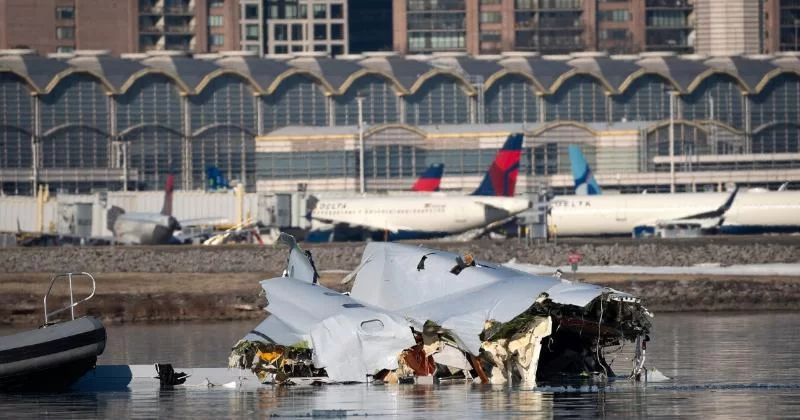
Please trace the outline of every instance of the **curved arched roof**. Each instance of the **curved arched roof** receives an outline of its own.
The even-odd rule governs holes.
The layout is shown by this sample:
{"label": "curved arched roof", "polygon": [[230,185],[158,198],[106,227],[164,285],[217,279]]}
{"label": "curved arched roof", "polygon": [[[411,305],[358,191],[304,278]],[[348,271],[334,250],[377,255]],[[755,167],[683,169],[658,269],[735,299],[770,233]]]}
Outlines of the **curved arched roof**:
{"label": "curved arched roof", "polygon": [[44,57],[36,55],[33,51],[25,50],[13,50],[9,51],[0,51],[0,71],[8,71],[16,74],[25,80],[35,92],[42,92],[45,87],[61,72],[70,68],[69,64],[59,60]]}
{"label": "curved arched roof", "polygon": [[292,67],[281,61],[269,59],[265,59],[249,56],[231,56],[218,59],[214,62],[223,69],[231,71],[247,76],[257,84],[260,92],[271,92],[282,78],[281,76],[293,69]]}
{"label": "curved arched roof", "polygon": [[331,94],[338,92],[343,85],[348,82],[358,73],[364,69],[357,64],[347,60],[340,60],[323,57],[315,57],[301,56],[294,59],[289,60],[288,64],[297,69],[308,72],[317,76],[329,85],[328,88],[332,90]]}
{"label": "curved arched roof", "polygon": [[389,74],[397,80],[406,92],[410,92],[420,78],[434,69],[431,65],[423,61],[405,59],[394,56],[380,56],[376,57],[368,57],[358,63],[363,67]]}
{"label": "curved arched roof", "polygon": [[196,59],[181,55],[157,55],[142,60],[141,63],[149,67],[155,68],[176,78],[182,80],[185,85],[192,89],[196,89],[209,76],[221,67],[208,60]]}
{"label": "curved arched roof", "polygon": [[637,56],[608,56],[601,54],[576,53],[569,56],[542,57],[511,52],[500,56],[471,57],[462,55],[400,56],[394,53],[366,53],[362,56],[350,56],[334,59],[311,53],[299,54],[288,59],[261,58],[241,52],[222,53],[201,58],[173,52],[158,52],[116,57],[97,51],[77,51],[72,54],[57,54],[57,58],[40,56],[29,50],[0,50],[0,72],[11,72],[25,80],[34,92],[46,93],[70,74],[83,72],[98,78],[110,93],[123,93],[138,79],[154,73],[168,75],[187,94],[198,93],[215,78],[224,75],[236,75],[251,85],[256,94],[270,94],[289,77],[296,74],[305,74],[324,86],[325,91],[332,95],[344,94],[358,78],[371,75],[385,78],[399,94],[413,94],[432,78],[442,75],[457,81],[468,94],[475,94],[476,84],[482,80],[486,90],[505,75],[517,75],[527,79],[541,94],[551,94],[572,77],[586,75],[595,78],[611,94],[623,92],[638,78],[650,74],[657,75],[669,81],[680,93],[687,94],[702,86],[705,80],[716,75],[726,75],[736,80],[744,93],[758,93],[773,79],[784,74],[800,75],[800,58],[793,56],[730,56],[722,57],[682,56],[666,53],[643,53]]}
{"label": "curved arched roof", "polygon": [[74,55],[65,61],[74,69],[88,72],[98,77],[105,83],[113,88],[113,92],[118,92],[129,78],[146,67],[137,61],[106,55]]}

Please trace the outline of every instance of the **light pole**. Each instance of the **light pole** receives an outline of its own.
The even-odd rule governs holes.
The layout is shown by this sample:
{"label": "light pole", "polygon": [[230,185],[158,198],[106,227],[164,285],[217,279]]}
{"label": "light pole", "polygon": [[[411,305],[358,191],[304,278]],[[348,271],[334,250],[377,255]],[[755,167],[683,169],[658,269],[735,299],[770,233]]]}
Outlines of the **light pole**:
{"label": "light pole", "polygon": [[674,103],[675,97],[676,92],[671,90],[669,93],[669,111],[670,115],[669,118],[669,149],[670,171],[670,193],[675,193],[675,173],[674,150]]}
{"label": "light pole", "polygon": [[364,97],[360,96],[356,97],[358,108],[358,123],[359,145],[359,169],[360,193],[363,195],[365,192],[365,181],[364,158],[364,146],[363,113],[363,103]]}

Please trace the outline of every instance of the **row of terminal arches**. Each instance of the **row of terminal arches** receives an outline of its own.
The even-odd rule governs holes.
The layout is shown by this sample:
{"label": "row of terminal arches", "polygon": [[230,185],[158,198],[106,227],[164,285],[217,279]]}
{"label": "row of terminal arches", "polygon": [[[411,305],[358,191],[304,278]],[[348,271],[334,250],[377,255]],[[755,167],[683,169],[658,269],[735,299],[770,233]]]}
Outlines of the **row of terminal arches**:
{"label": "row of terminal arches", "polygon": [[[335,95],[329,101],[321,84],[307,76],[295,75],[286,79],[269,95],[258,97],[247,82],[238,76],[226,75],[215,78],[199,94],[188,96],[188,104],[184,104],[179,86],[166,76],[154,73],[139,79],[125,92],[109,101],[105,86],[91,75],[77,73],[67,77],[40,99],[40,124],[43,132],[71,121],[110,131],[112,114],[117,132],[141,124],[157,124],[180,130],[185,125],[184,114],[188,113],[191,126],[198,127],[213,123],[236,124],[255,131],[258,125],[257,102],[262,101],[262,126],[265,131],[287,125],[355,125],[358,121],[358,97],[364,98],[361,109],[364,121],[369,124],[404,122],[411,125],[458,124],[473,122],[472,115],[484,115],[485,123],[515,123],[545,121],[611,122],[632,121],[655,121],[669,119],[670,82],[660,76],[649,74],[636,79],[620,94],[609,96],[600,81],[588,75],[576,75],[566,80],[554,93],[538,97],[530,80],[513,74],[500,78],[483,93],[483,105],[474,104],[461,83],[448,76],[435,76],[428,80],[414,94],[398,96],[393,85],[377,75],[358,78],[343,95]],[[800,77],[794,74],[783,74],[771,80],[758,94],[744,96],[736,78],[721,73],[705,79],[692,93],[679,96],[675,111],[676,118],[721,121],[737,129],[746,129],[748,114],[750,128],[778,121],[800,121]],[[34,98],[22,79],[10,73],[0,73],[0,103],[3,109],[0,123],[26,128],[34,124]],[[476,106],[483,106],[483,112],[477,112]]]}

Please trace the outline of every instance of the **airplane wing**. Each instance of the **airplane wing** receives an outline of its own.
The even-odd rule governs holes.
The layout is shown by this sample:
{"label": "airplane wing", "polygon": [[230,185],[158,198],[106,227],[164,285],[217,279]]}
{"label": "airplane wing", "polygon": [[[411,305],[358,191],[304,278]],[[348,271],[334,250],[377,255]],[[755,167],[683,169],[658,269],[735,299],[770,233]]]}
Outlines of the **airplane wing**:
{"label": "airplane wing", "polygon": [[227,218],[219,217],[211,218],[200,218],[183,220],[179,220],[180,227],[208,226],[210,226],[222,224],[226,224],[230,223]]}
{"label": "airplane wing", "polygon": [[312,219],[328,224],[339,225],[344,225],[351,228],[363,229],[369,231],[383,232],[388,230],[389,232],[396,233],[402,230],[413,230],[405,226],[389,224],[387,225],[374,224],[367,222],[358,222],[358,223],[346,221],[341,221],[330,219],[316,217],[312,216]]}
{"label": "airplane wing", "polygon": [[688,215],[672,219],[660,220],[656,220],[649,222],[644,222],[635,227],[634,232],[645,228],[651,228],[657,225],[667,225],[671,224],[692,226],[704,230],[713,229],[721,225],[724,221],[725,214],[731,207],[739,190],[737,185],[723,204],[716,209],[708,211]]}

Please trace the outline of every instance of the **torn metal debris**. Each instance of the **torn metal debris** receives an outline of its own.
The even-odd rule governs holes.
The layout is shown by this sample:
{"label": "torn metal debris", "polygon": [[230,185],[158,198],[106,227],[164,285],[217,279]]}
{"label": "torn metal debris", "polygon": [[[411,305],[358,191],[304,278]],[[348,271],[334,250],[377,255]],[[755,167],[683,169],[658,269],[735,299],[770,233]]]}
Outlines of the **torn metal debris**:
{"label": "torn metal debris", "polygon": [[241,340],[232,351],[229,366],[253,370],[263,382],[290,383],[292,377],[320,377],[325,382],[350,382],[379,381],[394,383],[456,379],[495,384],[511,383],[534,387],[538,381],[588,375],[606,377],[615,375],[604,357],[603,349],[635,341],[637,353],[630,374],[632,379],[641,379],[644,372],[644,352],[653,317],[635,296],[609,288],[553,277],[532,275],[503,266],[447,252],[403,244],[374,242],[367,245],[360,266],[344,280],[353,282],[349,296],[318,285],[318,275],[309,254],[299,248],[292,237],[284,234],[281,241],[291,247],[284,276],[260,282],[268,302],[268,317]]}

